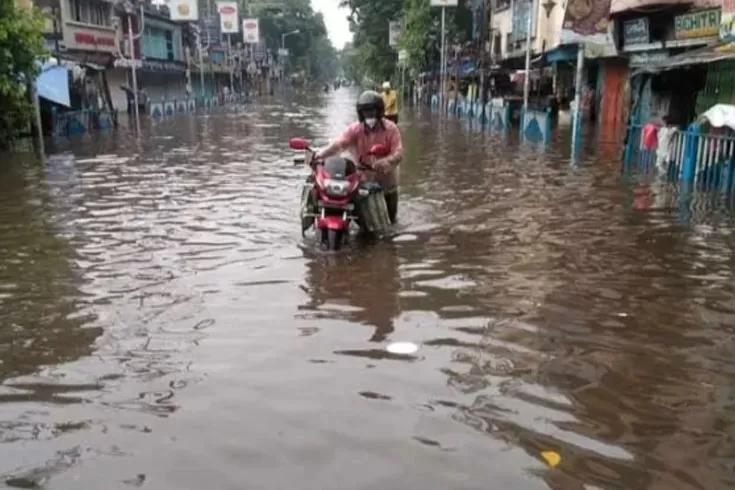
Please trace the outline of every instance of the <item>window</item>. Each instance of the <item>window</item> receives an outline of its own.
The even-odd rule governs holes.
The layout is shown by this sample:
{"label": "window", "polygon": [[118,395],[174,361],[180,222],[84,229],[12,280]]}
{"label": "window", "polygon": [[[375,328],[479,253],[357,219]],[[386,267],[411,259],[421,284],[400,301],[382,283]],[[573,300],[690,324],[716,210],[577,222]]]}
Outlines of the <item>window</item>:
{"label": "window", "polygon": [[495,9],[495,11],[501,11],[510,8],[511,2],[511,0],[496,0]]}
{"label": "window", "polygon": [[165,35],[166,45],[166,59],[173,62],[174,58],[173,37],[171,31],[166,31]]}
{"label": "window", "polygon": [[177,61],[181,61],[183,59],[182,52],[182,36],[179,30],[173,32],[173,60]]}
{"label": "window", "polygon": [[502,54],[502,35],[498,32],[494,32],[493,35],[492,46],[493,44],[493,51],[492,53],[495,59],[499,59]]}
{"label": "window", "polygon": [[144,32],[142,38],[142,54],[147,58],[163,60],[168,60],[167,41],[167,34],[169,31],[157,27],[145,26]]}
{"label": "window", "polygon": [[72,20],[81,23],[102,26],[111,26],[111,4],[109,3],[97,0],[69,0],[71,15]]}

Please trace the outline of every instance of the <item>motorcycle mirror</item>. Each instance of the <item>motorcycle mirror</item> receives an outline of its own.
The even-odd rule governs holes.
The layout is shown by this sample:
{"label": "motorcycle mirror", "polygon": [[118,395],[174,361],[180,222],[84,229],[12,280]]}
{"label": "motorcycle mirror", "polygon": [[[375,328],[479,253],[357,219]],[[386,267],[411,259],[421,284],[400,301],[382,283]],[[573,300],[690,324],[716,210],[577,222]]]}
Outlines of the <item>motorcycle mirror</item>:
{"label": "motorcycle mirror", "polygon": [[305,150],[309,148],[309,145],[307,141],[301,138],[291,138],[289,141],[289,145],[291,149],[298,150]]}
{"label": "motorcycle mirror", "polygon": [[379,157],[383,157],[388,155],[388,150],[384,145],[380,144],[376,144],[372,146],[370,150],[370,154],[373,156]]}

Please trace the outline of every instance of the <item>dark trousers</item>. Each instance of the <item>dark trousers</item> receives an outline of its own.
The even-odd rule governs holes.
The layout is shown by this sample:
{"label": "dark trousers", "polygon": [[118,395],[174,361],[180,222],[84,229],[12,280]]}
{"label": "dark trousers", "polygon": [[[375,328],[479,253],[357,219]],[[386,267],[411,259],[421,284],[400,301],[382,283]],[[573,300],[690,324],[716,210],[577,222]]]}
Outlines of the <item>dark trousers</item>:
{"label": "dark trousers", "polygon": [[397,114],[395,115],[386,115],[385,118],[391,121],[396,124],[398,124],[398,116]]}
{"label": "dark trousers", "polygon": [[389,218],[392,224],[395,224],[397,217],[397,213],[399,198],[398,192],[395,188],[384,195]]}

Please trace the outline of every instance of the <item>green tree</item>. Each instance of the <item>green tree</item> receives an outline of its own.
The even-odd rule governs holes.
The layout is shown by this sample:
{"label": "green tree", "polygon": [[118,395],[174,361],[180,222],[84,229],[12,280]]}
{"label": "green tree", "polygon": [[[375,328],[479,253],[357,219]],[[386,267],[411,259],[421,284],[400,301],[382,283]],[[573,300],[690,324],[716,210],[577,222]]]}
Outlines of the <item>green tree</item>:
{"label": "green tree", "polygon": [[27,128],[33,113],[27,88],[38,74],[38,61],[44,57],[44,43],[43,39],[44,15],[35,7],[19,7],[14,0],[0,0],[0,147],[8,148],[20,129]]}
{"label": "green tree", "polygon": [[325,80],[336,75],[336,62],[337,54],[327,36],[326,28],[322,14],[314,12],[308,0],[281,0],[278,4],[261,2],[254,2],[251,7],[253,15],[259,17],[261,31],[268,49],[274,51],[281,47],[284,34],[298,32],[285,38],[285,46],[289,51],[288,66],[293,70],[303,71],[312,80]]}
{"label": "green tree", "polygon": [[[353,50],[357,53],[351,58],[364,64],[364,73],[371,77],[380,79],[394,75],[397,58],[396,51],[388,45],[388,21],[403,19],[403,31],[399,47],[408,51],[408,68],[415,72],[438,64],[440,55],[440,23],[441,9],[430,7],[429,0],[342,0],[342,5],[351,9],[350,21],[354,37],[354,45]],[[457,7],[446,8],[446,28],[448,44],[463,43],[472,38],[472,14],[469,0],[460,0]]]}
{"label": "green tree", "polygon": [[389,39],[389,21],[399,19],[402,14],[402,0],[342,0],[341,5],[350,9],[350,27],[354,35],[354,45],[358,53],[358,58],[364,67],[364,72],[367,77],[380,80],[391,77],[396,71],[397,53],[388,43]]}

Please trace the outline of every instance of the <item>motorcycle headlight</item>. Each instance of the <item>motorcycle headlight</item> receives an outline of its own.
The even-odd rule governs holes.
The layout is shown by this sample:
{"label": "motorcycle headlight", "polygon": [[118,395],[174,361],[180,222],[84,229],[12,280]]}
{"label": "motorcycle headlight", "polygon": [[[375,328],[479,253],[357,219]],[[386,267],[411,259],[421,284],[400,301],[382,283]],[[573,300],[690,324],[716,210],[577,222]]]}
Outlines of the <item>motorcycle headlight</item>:
{"label": "motorcycle headlight", "polygon": [[342,180],[326,179],[323,186],[325,191],[328,195],[339,196],[344,196],[348,194],[350,190],[350,184],[347,180]]}

